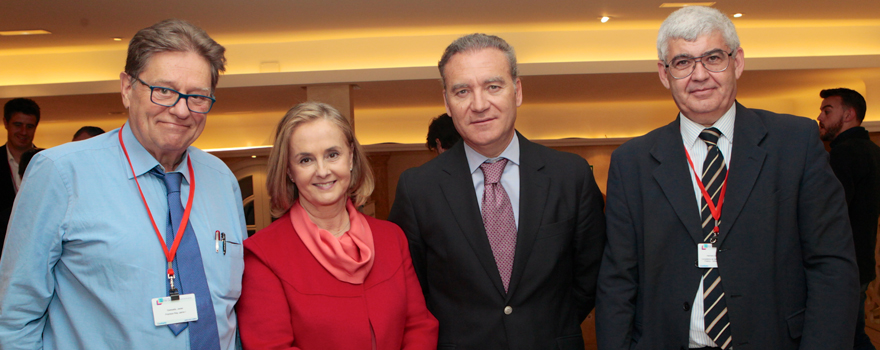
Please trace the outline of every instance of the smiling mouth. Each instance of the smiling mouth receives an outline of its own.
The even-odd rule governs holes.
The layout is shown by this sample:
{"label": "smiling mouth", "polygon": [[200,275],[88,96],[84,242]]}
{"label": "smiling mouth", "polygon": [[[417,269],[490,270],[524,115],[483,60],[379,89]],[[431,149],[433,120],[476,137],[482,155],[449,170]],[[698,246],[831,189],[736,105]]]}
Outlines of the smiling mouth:
{"label": "smiling mouth", "polygon": [[707,93],[715,89],[714,87],[710,88],[704,88],[696,89],[689,92],[693,94]]}
{"label": "smiling mouth", "polygon": [[336,183],[336,180],[335,180],[333,181],[332,181],[324,183],[318,183],[312,185],[314,186],[324,190],[329,189]]}
{"label": "smiling mouth", "polygon": [[489,119],[485,119],[474,121],[473,120],[472,124],[484,124],[492,121],[496,119],[497,118],[487,118]]}

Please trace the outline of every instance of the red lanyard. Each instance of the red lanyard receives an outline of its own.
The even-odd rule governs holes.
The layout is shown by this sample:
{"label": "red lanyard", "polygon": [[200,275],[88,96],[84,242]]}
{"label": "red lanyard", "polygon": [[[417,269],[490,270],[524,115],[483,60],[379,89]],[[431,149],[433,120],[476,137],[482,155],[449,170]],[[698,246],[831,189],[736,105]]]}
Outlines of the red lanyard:
{"label": "red lanyard", "polygon": [[188,222],[193,201],[195,184],[193,168],[189,157],[187,157],[187,162],[189,173],[189,180],[190,180],[188,201],[179,227],[170,252],[165,242],[152,215],[147,202],[144,196],[138,181],[122,138],[122,131],[123,126],[119,132],[119,141],[129,164],[141,197],[144,203],[147,212],[165,255],[168,263],[168,274],[170,279],[175,275],[172,267],[172,263],[176,254],[180,242]]}
{"label": "red lanyard", "polygon": [[718,223],[721,217],[721,211],[726,191],[727,181],[729,170],[726,172],[724,182],[719,195],[717,208],[702,182],[702,178],[696,170],[686,147],[685,148],[685,152],[690,166],[695,175],[696,181],[701,191],[703,197],[706,201],[712,216],[715,221],[715,225],[712,231],[717,235],[719,231]]}

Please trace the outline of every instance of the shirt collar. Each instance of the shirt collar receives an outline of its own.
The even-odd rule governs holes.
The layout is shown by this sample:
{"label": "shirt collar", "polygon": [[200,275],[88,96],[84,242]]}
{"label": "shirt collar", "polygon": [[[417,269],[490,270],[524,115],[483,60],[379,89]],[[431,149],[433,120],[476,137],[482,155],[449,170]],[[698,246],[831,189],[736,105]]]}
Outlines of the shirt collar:
{"label": "shirt collar", "polygon": [[870,140],[870,136],[868,132],[865,128],[860,126],[856,126],[846,130],[837,135],[837,137],[830,143],[830,147],[834,147],[840,144],[845,140],[852,138],[860,138]]}
{"label": "shirt collar", "polygon": [[[138,176],[145,174],[157,166],[161,166],[157,160],[146,150],[133,134],[131,130],[130,123],[126,122],[120,131],[134,172]],[[180,172],[189,184],[190,183],[189,174],[186,164],[186,159],[189,155],[188,148],[183,160],[174,171]],[[129,179],[133,177],[129,174]]]}
{"label": "shirt collar", "polygon": [[[684,144],[689,147],[693,147],[699,140],[699,135],[706,127],[689,119],[681,113],[679,115],[681,132]],[[723,137],[727,138],[730,143],[733,144],[734,130],[734,125],[736,110],[736,104],[734,103],[712,126],[721,131]]]}
{"label": "shirt collar", "polygon": [[10,148],[10,147],[7,143],[6,148],[6,152],[8,164],[12,165],[13,164],[18,164],[15,160],[11,153]]}
{"label": "shirt collar", "polygon": [[[464,144],[465,153],[468,161],[469,168],[472,174],[478,170],[480,165],[490,158],[479,153],[465,143]],[[520,149],[517,135],[514,135],[511,141],[503,152],[497,158],[505,158],[517,165],[520,165]]]}

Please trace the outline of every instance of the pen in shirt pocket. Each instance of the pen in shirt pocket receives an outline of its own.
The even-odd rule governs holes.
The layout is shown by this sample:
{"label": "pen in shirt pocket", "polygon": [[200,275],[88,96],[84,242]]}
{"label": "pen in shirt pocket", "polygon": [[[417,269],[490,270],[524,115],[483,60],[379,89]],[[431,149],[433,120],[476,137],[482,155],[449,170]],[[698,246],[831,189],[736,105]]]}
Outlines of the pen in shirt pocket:
{"label": "pen in shirt pocket", "polygon": [[222,247],[223,253],[225,256],[227,252],[227,243],[235,245],[239,245],[241,243],[231,241],[227,241],[225,233],[221,232],[218,229],[217,233],[219,234],[219,239],[217,242],[218,247],[215,247],[219,249],[219,244],[222,243]]}
{"label": "pen in shirt pocket", "polygon": [[216,230],[215,233],[215,252],[219,253],[221,236],[221,232],[218,230]]}

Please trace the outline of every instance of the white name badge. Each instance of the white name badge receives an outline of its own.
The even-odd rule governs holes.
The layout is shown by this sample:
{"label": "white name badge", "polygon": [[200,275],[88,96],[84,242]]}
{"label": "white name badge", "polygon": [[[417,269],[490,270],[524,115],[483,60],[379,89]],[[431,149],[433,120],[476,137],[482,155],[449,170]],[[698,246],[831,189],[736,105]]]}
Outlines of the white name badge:
{"label": "white name badge", "polygon": [[716,257],[717,248],[710,243],[702,243],[697,245],[698,259],[698,268],[718,268]]}
{"label": "white name badge", "polygon": [[178,300],[174,301],[169,297],[154,298],[151,302],[155,325],[160,326],[179,323],[194,321],[198,320],[198,315],[196,303],[196,298],[194,294],[182,294]]}

